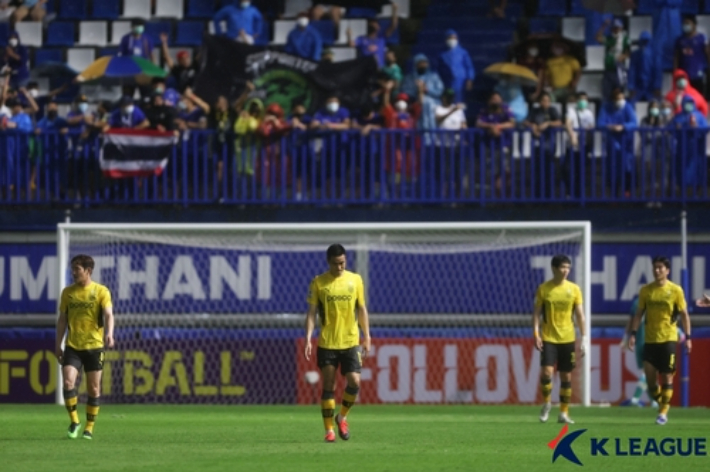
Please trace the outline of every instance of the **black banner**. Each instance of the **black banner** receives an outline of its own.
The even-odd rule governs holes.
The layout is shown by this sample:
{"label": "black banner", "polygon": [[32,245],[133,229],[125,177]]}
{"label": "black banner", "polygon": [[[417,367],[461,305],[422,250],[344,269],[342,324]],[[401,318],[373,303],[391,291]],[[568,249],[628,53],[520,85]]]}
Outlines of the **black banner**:
{"label": "black banner", "polygon": [[195,93],[210,104],[214,104],[219,94],[234,100],[241,94],[247,81],[252,81],[257,86],[253,96],[261,98],[265,104],[279,103],[288,114],[294,103],[301,102],[311,112],[321,107],[328,94],[336,93],[345,107],[357,109],[367,103],[377,75],[377,64],[373,57],[362,58],[333,64],[315,62],[268,48],[237,43],[227,38],[214,36],[206,36],[202,46],[200,71],[195,81]]}

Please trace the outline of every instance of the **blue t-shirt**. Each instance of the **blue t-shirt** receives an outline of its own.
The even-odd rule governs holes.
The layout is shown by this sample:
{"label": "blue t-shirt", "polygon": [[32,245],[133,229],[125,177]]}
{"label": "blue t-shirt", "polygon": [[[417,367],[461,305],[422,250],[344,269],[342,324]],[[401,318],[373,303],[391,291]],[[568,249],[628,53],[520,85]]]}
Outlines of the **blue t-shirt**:
{"label": "blue t-shirt", "polygon": [[[242,29],[249,35],[259,34],[262,29],[263,17],[257,8],[250,6],[244,9],[239,6],[233,5],[228,5],[219,10],[215,15],[213,19],[217,34],[223,34],[233,39],[237,38]],[[226,21],[226,31],[222,32],[222,28],[220,24],[222,21]]]}
{"label": "blue t-shirt", "polygon": [[16,129],[23,132],[33,132],[33,127],[32,120],[28,114],[22,112],[10,118],[10,121],[16,123],[17,125]]}
{"label": "blue t-shirt", "polygon": [[379,37],[374,39],[365,36],[361,36],[356,39],[355,45],[358,51],[359,56],[373,56],[376,58],[379,68],[383,66],[385,62],[385,56],[386,44],[384,39]]}
{"label": "blue t-shirt", "polygon": [[203,110],[199,107],[195,107],[190,113],[186,110],[179,112],[178,117],[186,122],[191,123],[198,123],[204,116]]}
{"label": "blue t-shirt", "polygon": [[345,120],[350,118],[350,113],[348,109],[341,106],[336,113],[330,113],[327,109],[319,110],[315,115],[313,119],[321,123],[336,123],[334,124],[343,123]]}
{"label": "blue t-shirt", "polygon": [[109,121],[109,125],[114,128],[133,128],[142,123],[147,118],[140,108],[134,107],[133,113],[126,116],[120,108],[111,113]]}
{"label": "blue t-shirt", "polygon": [[693,36],[682,35],[676,40],[675,47],[679,60],[678,67],[686,72],[691,80],[703,75],[707,66],[706,45],[707,41],[703,34],[697,34]]}
{"label": "blue t-shirt", "polygon": [[39,120],[36,127],[44,131],[54,131],[69,127],[68,122],[64,118],[58,117],[52,120],[45,116],[45,117]]}
{"label": "blue t-shirt", "polygon": [[119,55],[124,56],[138,56],[150,60],[152,59],[153,41],[144,33],[137,37],[133,35],[133,32],[128,34],[124,35],[121,41],[119,49]]}

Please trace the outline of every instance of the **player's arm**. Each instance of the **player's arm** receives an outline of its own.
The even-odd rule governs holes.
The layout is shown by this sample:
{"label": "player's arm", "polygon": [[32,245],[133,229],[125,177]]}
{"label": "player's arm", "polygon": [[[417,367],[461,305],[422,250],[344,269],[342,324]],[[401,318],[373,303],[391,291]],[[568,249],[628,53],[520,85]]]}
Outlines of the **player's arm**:
{"label": "player's arm", "polygon": [[586,350],[586,344],[585,340],[586,334],[585,317],[582,304],[577,304],[574,308],[574,314],[579,331],[581,336],[580,345],[581,356],[584,357]]}
{"label": "player's arm", "polygon": [[366,306],[364,304],[358,306],[357,310],[358,322],[363,333],[362,350],[362,356],[366,358],[369,353],[371,348],[371,341],[369,325],[369,314]]}
{"label": "player's arm", "polygon": [[542,340],[540,336],[540,320],[542,312],[542,305],[538,305],[536,302],[533,313],[533,330],[535,342],[535,346],[538,351],[542,351],[543,345]]}
{"label": "player's arm", "polygon": [[105,343],[107,348],[114,348],[114,322],[113,310],[112,306],[108,306],[103,308],[103,314],[106,328],[105,337],[106,338]]}
{"label": "player's arm", "polygon": [[680,315],[681,321],[686,338],[685,342],[686,348],[688,353],[690,353],[692,348],[691,333],[691,326],[689,314],[687,308],[680,311]]}
{"label": "player's arm", "polygon": [[631,331],[628,338],[628,344],[629,350],[634,350],[636,332],[640,325],[642,316],[645,309],[645,303],[640,296],[639,305],[634,316],[631,321]]}
{"label": "player's arm", "polygon": [[63,355],[62,342],[66,333],[68,323],[66,310],[61,309],[57,320],[56,329],[55,354],[59,362],[62,363],[63,359]]}
{"label": "player's arm", "polygon": [[310,361],[311,353],[312,349],[311,346],[311,339],[315,326],[315,321],[317,310],[317,305],[310,304],[306,315],[306,331],[305,344],[304,355],[307,361]]}

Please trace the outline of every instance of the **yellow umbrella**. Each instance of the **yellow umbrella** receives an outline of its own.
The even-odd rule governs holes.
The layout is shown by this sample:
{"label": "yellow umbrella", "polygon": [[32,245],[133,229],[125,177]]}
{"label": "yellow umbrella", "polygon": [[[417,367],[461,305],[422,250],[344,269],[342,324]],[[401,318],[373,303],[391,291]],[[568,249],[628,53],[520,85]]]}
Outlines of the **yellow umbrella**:
{"label": "yellow umbrella", "polygon": [[535,85],[538,83],[538,79],[532,70],[524,66],[508,62],[502,62],[500,63],[495,63],[489,66],[484,70],[484,74],[500,79],[505,77],[508,78],[514,77],[520,79],[523,85]]}

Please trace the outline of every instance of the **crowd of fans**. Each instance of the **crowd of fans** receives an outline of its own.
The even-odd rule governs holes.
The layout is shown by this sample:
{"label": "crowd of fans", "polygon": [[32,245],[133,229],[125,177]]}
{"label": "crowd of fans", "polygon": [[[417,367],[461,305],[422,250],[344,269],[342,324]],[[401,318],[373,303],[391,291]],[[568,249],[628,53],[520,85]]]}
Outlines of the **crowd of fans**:
{"label": "crowd of fans", "polygon": [[[229,143],[241,172],[253,173],[257,148],[276,141],[290,130],[359,132],[364,136],[377,129],[459,131],[468,127],[466,103],[476,75],[469,52],[459,45],[457,31],[447,30],[441,36],[441,52],[433,60],[420,53],[413,58],[411,71],[403,75],[394,51],[387,48],[386,40],[398,27],[397,9],[395,4],[389,27],[383,31],[376,20],[368,21],[366,34],[358,37],[346,30],[348,45],[357,49],[359,56],[373,56],[380,68],[370,96],[370,102],[353,111],[344,107],[337,92],[328,98],[323,108],[310,115],[303,105],[296,102],[289,111],[274,103],[265,104],[253,96],[254,86],[248,82],[243,94],[232,103],[224,96],[209,104],[192,91],[198,71],[197,61],[185,50],[171,57],[167,35],[161,35],[160,52],[170,74],[139,87],[125,86],[119,101],[90,104],[85,95],[77,96],[66,116],[60,116],[55,98],[65,87],[40,95],[37,83],[30,81],[27,49],[14,31],[3,54],[3,83],[0,112],[1,126],[39,136],[49,132],[69,133],[76,142],[63,148],[67,154],[82,148],[81,142],[93,138],[107,128],[147,128],[176,133],[202,129],[215,130],[216,142]],[[707,89],[706,71],[710,54],[705,36],[697,32],[694,17],[683,19],[683,34],[675,42],[675,69],[672,89],[661,95],[662,68],[658,57],[650,50],[651,35],[645,32],[632,42],[620,18],[603,24],[596,37],[605,47],[602,99],[597,116],[590,110],[590,98],[577,88],[583,70],[564,39],[555,40],[546,52],[532,40],[516,62],[531,69],[538,79],[536,86],[527,86],[515,76],[503,76],[473,122],[490,150],[497,188],[503,187],[510,167],[496,153],[509,156],[512,146],[509,130],[524,128],[531,132],[534,152],[541,158],[537,172],[544,173],[554,166],[565,189],[579,187],[582,179],[564,162],[556,160],[556,133],[567,133],[569,148],[589,154],[593,139],[581,135],[597,127],[608,129],[607,153],[621,155],[614,173],[623,176],[623,189],[630,192],[634,150],[627,132],[638,127],[705,127],[708,110],[705,96]],[[340,8],[318,6],[299,14],[284,51],[314,61],[332,61],[332,51],[324,49],[319,32],[309,23],[326,15],[339,25]],[[214,16],[215,32],[240,42],[254,44],[265,17],[247,0],[220,9]],[[120,42],[119,54],[143,57],[154,62],[153,43],[139,20]],[[402,145],[387,165],[398,176],[418,173],[417,146]],[[21,21],[27,14],[35,18],[43,0],[14,11],[11,22]],[[443,138],[427,138],[423,144],[450,149],[460,146],[462,138],[454,136],[444,144]],[[285,153],[271,145],[269,166],[278,167]],[[639,121],[633,104],[640,100],[648,102],[647,116]],[[39,163],[42,146],[29,146],[27,152]],[[302,198],[301,181],[296,183],[295,197]],[[36,175],[33,171],[30,186],[35,186]],[[344,149],[348,138],[337,141]],[[217,169],[221,180],[224,168]]]}

